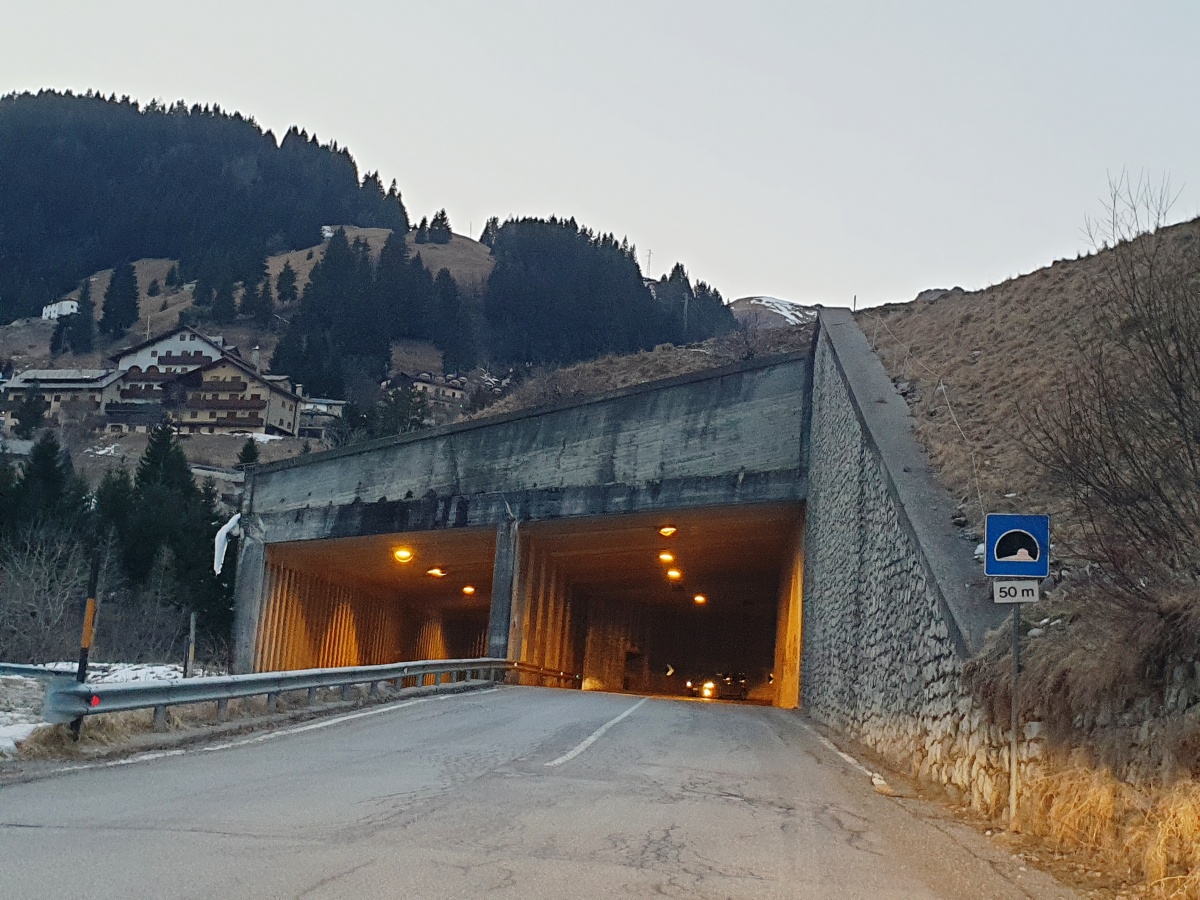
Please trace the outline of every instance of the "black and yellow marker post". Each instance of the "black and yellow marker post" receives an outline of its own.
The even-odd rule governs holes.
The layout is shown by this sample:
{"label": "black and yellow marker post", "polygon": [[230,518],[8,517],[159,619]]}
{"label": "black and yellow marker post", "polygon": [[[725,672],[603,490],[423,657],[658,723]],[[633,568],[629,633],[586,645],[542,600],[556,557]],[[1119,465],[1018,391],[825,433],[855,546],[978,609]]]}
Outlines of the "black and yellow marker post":
{"label": "black and yellow marker post", "polygon": [[[101,554],[98,549],[93,558],[88,584],[86,604],[84,610],[79,661],[76,677],[77,682],[82,683],[86,681],[88,664],[88,658],[94,635]],[[83,715],[72,720],[71,729],[76,739],[79,737],[83,721]]]}

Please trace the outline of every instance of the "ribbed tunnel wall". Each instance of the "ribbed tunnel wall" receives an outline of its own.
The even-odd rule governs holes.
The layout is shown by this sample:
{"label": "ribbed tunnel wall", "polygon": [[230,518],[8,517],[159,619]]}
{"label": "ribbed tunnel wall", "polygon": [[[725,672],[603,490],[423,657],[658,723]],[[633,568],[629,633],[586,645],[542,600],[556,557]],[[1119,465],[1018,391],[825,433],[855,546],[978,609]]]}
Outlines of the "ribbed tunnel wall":
{"label": "ribbed tunnel wall", "polygon": [[[558,671],[577,672],[582,662],[585,624],[560,568],[548,553],[530,547],[523,552],[519,572],[524,576],[518,581],[517,592],[520,638],[514,658],[523,663]],[[521,675],[526,682],[535,683],[540,680],[534,675]]]}
{"label": "ribbed tunnel wall", "polygon": [[480,657],[486,654],[486,616],[456,615],[437,608],[423,608],[404,603],[398,596],[389,597],[351,584],[337,582],[271,561],[267,566],[266,596],[256,652],[256,671],[267,671],[382,664],[406,660]]}
{"label": "ribbed tunnel wall", "polygon": [[256,668],[261,671],[382,664],[398,660],[403,636],[399,605],[383,597],[276,564],[268,563],[262,626],[258,630],[260,639],[256,654]]}

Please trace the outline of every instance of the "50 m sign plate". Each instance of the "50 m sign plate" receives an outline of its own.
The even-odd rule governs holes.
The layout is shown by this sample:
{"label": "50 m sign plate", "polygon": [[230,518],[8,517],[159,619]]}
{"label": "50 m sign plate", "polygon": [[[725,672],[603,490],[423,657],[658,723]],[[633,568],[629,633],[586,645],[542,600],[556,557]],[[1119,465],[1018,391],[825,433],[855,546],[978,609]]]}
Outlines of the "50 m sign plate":
{"label": "50 m sign plate", "polygon": [[993,580],[993,601],[998,604],[1007,604],[1036,603],[1039,598],[1039,582],[1030,580]]}

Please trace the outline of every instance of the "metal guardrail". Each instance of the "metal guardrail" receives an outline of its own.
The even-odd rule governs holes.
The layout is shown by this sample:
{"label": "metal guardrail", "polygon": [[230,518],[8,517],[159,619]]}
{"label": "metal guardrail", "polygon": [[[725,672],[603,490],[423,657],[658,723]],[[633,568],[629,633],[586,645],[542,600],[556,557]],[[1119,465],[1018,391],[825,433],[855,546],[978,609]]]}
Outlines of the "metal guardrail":
{"label": "metal guardrail", "polygon": [[549,678],[579,681],[579,675],[499,659],[480,658],[474,659],[417,661],[371,666],[300,670],[174,680],[82,684],[67,676],[56,676],[47,689],[43,717],[49,723],[65,723],[84,716],[151,708],[155,709],[155,728],[164,728],[168,706],[208,702],[217,703],[217,721],[225,721],[229,700],[266,695],[269,713],[275,713],[279,693],[308,691],[307,704],[314,704],[319,688],[341,688],[343,700],[348,699],[352,686],[368,684],[370,695],[375,695],[380,684],[415,677],[436,676],[435,683],[441,684],[447,674],[451,683],[469,680],[495,680],[498,673],[514,670],[530,672]]}

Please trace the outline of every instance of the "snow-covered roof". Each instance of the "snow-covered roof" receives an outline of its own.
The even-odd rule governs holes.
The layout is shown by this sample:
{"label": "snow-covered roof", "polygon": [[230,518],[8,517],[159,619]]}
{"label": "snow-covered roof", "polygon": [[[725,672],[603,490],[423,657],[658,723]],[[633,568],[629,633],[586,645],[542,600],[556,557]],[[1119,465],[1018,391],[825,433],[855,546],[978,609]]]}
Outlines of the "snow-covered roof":
{"label": "snow-covered roof", "polygon": [[15,375],[10,381],[5,383],[5,388],[22,388],[36,381],[40,386],[58,388],[77,386],[81,388],[94,388],[106,386],[119,378],[121,373],[113,369],[29,369]]}

